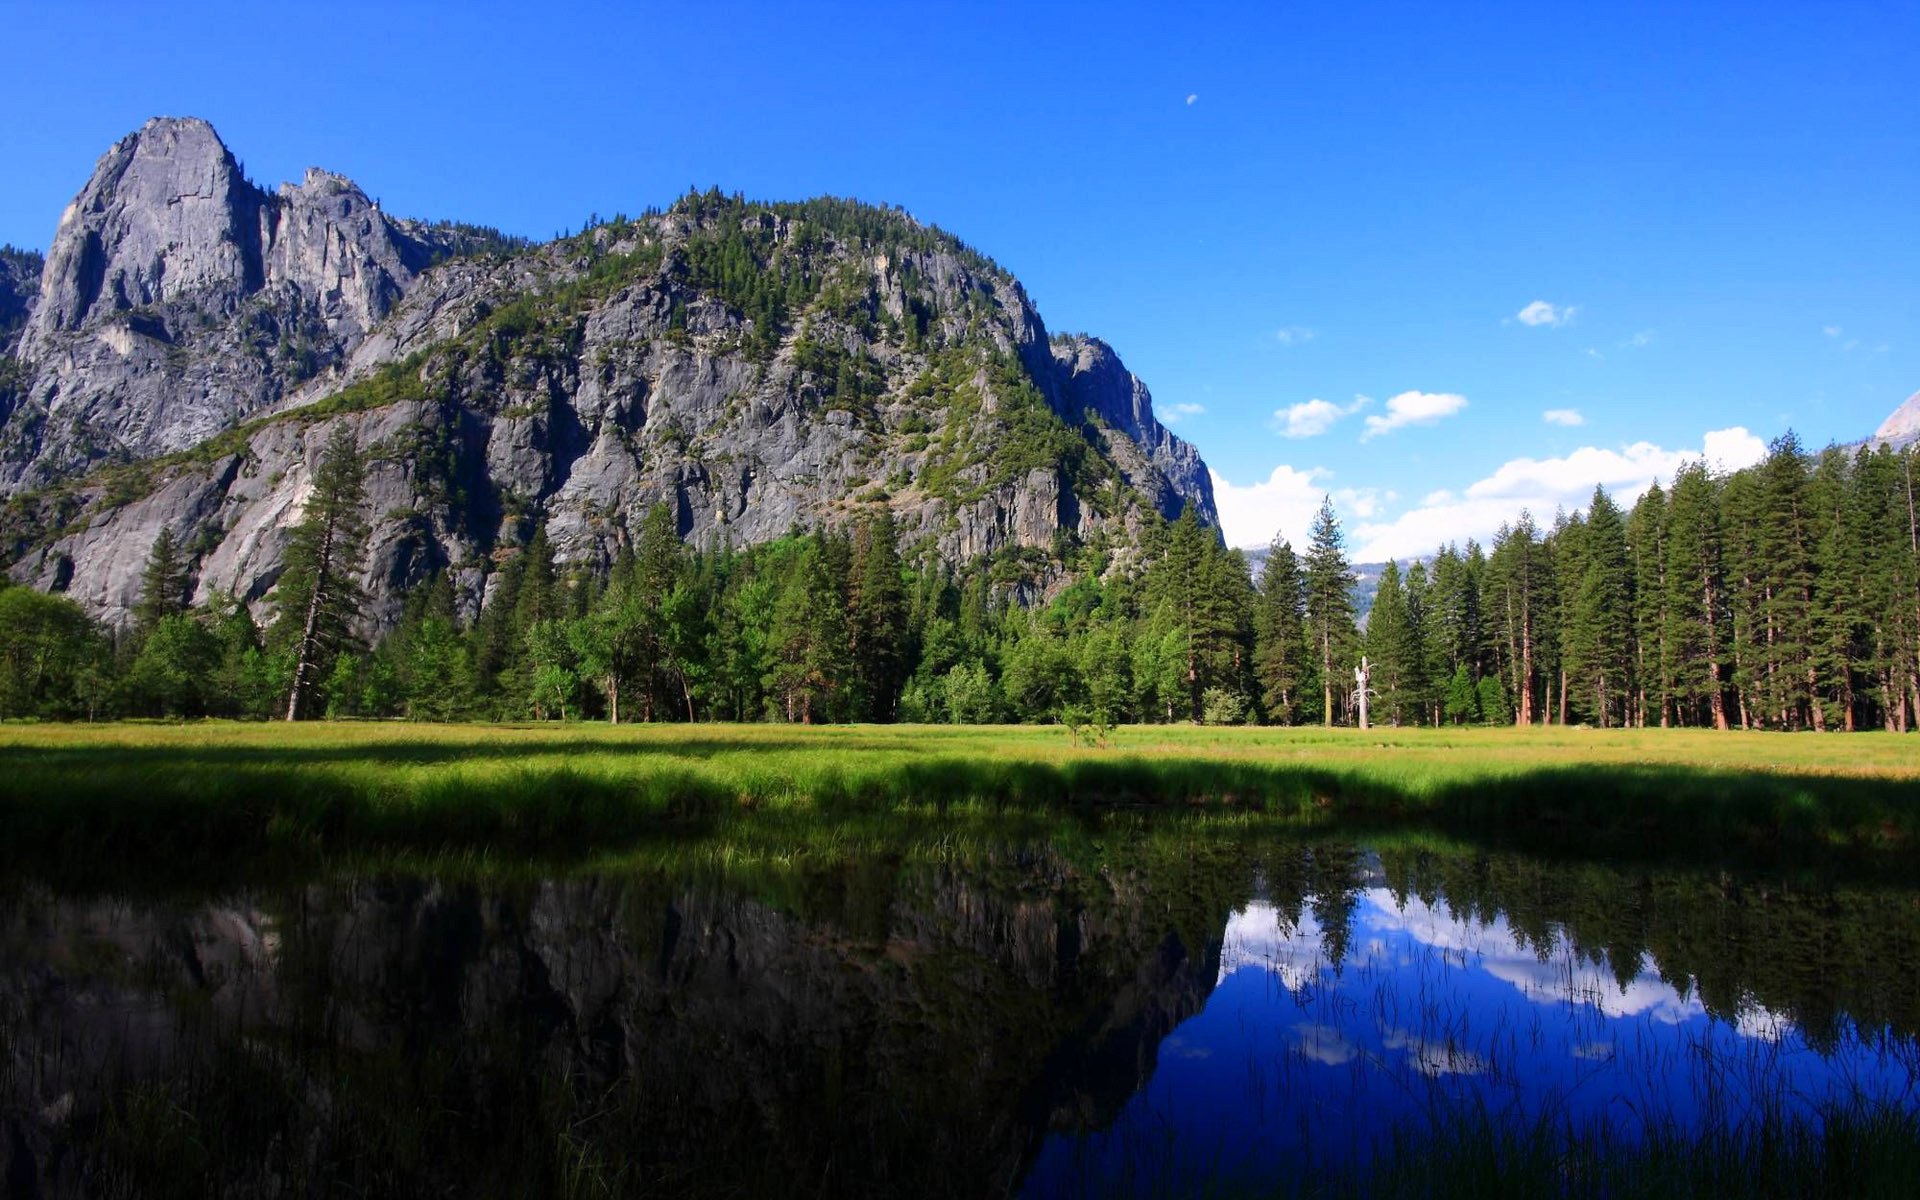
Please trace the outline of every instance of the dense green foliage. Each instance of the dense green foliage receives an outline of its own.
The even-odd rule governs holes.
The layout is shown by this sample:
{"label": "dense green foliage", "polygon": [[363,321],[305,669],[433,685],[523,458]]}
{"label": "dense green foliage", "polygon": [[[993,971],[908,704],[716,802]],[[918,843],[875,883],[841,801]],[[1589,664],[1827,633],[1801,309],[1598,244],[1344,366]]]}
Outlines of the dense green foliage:
{"label": "dense green foliage", "polygon": [[[1065,565],[1046,598],[1035,590],[1049,556],[1017,550],[959,568],[906,554],[890,513],[876,505],[838,530],[813,530],[747,549],[694,550],[682,544],[664,506],[645,519],[628,552],[601,571],[556,563],[543,531],[496,555],[483,612],[466,621],[446,578],[415,588],[399,625],[373,646],[354,645],[343,606],[311,714],[424,719],[522,719],[1049,722],[1097,728],[1131,722],[1352,723],[1354,664],[1369,656],[1375,724],[1571,724],[1911,730],[1920,711],[1920,555],[1913,450],[1805,455],[1788,436],[1761,467],[1720,478],[1694,465],[1623,513],[1605,492],[1543,533],[1526,513],[1496,536],[1490,555],[1474,543],[1386,572],[1362,633],[1337,517],[1323,506],[1306,556],[1277,541],[1256,586],[1245,559],[1192,517],[1148,524],[1130,555],[1062,540],[1051,559]],[[295,663],[284,638],[262,645],[236,605],[184,612],[186,559],[166,533],[147,568],[147,594],[117,650],[65,600],[15,598],[22,646],[46,640],[53,611],[74,646],[14,671],[6,715],[269,715],[267,698],[287,693]],[[275,597],[283,614],[307,570],[299,557]],[[219,689],[159,682],[221,678]]]}

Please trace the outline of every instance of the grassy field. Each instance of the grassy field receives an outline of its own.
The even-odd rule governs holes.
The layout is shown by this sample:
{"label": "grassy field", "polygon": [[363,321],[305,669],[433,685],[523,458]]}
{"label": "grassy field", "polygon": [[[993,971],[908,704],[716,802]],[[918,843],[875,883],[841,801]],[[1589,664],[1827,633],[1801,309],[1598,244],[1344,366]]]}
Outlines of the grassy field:
{"label": "grassy field", "polygon": [[311,723],[0,727],[0,811],[8,860],[216,862],[270,851],[327,855],[381,847],[572,855],[745,817],[776,824],[775,816],[888,822],[1037,813],[1078,816],[1162,810],[1242,815],[1290,825],[1362,823],[1597,848],[1785,854],[1837,851],[1887,861],[1909,859],[1920,824],[1920,740],[1877,734],[1838,736],[1573,729],[1358,730],[1137,727],[1116,730],[1103,745],[1076,744],[1061,727],[491,726]]}

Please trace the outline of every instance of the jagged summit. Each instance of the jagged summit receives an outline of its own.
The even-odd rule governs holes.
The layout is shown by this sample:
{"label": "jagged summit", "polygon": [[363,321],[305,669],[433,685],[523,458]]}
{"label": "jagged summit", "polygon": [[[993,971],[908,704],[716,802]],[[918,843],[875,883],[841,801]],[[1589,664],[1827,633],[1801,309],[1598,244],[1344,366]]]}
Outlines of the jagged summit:
{"label": "jagged summit", "polygon": [[750,544],[886,506],[913,547],[955,563],[995,555],[1029,596],[1059,580],[1060,556],[1079,543],[1105,544],[1124,559],[1145,522],[1190,507],[1218,526],[1206,464],[1155,418],[1148,388],[1097,338],[1051,338],[1023,287],[991,259],[897,209],[834,198],[767,204],[710,191],[537,246],[484,230],[391,218],[347,178],[317,169],[271,193],[250,183],[207,122],[161,118],[113,145],[62,218],[16,358],[0,379],[0,551],[15,579],[69,593],[107,620],[122,620],[137,594],[142,563],[162,527],[192,551],[197,600],[225,591],[258,602],[270,592],[319,447],[344,423],[371,456],[370,621],[395,617],[404,591],[437,571],[452,576],[468,613],[483,605],[493,570],[541,527],[562,562],[600,567],[628,544],[646,511],[664,502],[690,542]]}

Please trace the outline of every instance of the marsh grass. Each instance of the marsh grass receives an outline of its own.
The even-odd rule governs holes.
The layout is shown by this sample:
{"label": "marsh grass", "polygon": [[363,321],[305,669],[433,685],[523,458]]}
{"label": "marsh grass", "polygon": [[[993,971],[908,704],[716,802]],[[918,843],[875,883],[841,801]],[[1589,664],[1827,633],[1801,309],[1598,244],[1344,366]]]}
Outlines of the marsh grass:
{"label": "marsh grass", "polygon": [[708,832],[717,819],[787,811],[836,818],[977,809],[1068,814],[1123,810],[1246,812],[1280,826],[1387,826],[1610,851],[1755,852],[1792,857],[1839,849],[1871,858],[1905,858],[1914,837],[1920,762],[1907,738],[1564,730],[1230,730],[1140,727],[1115,733],[1111,747],[1079,747],[1049,728],[794,728],[790,726],[474,726],[189,724],[185,726],[9,726],[0,731],[0,816],[9,832],[4,857],[48,864],[161,864],[182,873],[244,862],[288,862],[370,849],[569,857],[632,846],[649,837]]}
{"label": "marsh grass", "polygon": [[1072,745],[1061,729],[1030,727],[452,726],[310,723],[0,727],[0,818],[10,833],[1,856],[48,866],[153,864],[184,873],[249,862],[299,861],[382,848],[422,853],[571,857],[606,853],[652,838],[702,834],[742,816],[895,817],[968,811],[1092,814],[1120,811],[1248,813],[1275,827],[1387,827],[1619,853],[1741,853],[1788,859],[1839,851],[1867,860],[1904,861],[1915,836],[1920,762],[1909,739],[1871,734],[1831,738],[1672,731],[1501,730],[1285,730],[1149,727],[1119,730],[1105,749]]}

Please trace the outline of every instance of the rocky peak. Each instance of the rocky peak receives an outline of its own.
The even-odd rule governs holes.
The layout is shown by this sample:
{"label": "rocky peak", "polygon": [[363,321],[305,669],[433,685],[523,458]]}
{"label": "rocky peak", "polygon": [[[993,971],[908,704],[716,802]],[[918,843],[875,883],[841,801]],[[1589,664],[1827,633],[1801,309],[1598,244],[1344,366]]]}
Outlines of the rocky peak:
{"label": "rocky peak", "polygon": [[1056,377],[1070,420],[1089,412],[1110,430],[1120,433],[1140,448],[1149,464],[1170,484],[1151,497],[1164,515],[1175,517],[1185,503],[1194,502],[1206,524],[1218,525],[1209,473],[1195,448],[1161,425],[1154,413],[1151,394],[1145,384],[1125,367],[1116,352],[1101,339],[1076,334],[1056,336],[1050,343]]}
{"label": "rocky peak", "polygon": [[157,118],[113,145],[97,164],[90,179],[63,214],[47,258],[41,296],[25,340],[29,357],[61,331],[78,329],[99,309],[122,311],[168,300],[203,288],[259,286],[257,230],[263,195],[246,181],[236,160],[209,124],[199,119]]}
{"label": "rocky peak", "polygon": [[1916,392],[1886,418],[1874,435],[1875,441],[1886,441],[1898,446],[1920,440],[1920,392]]}

